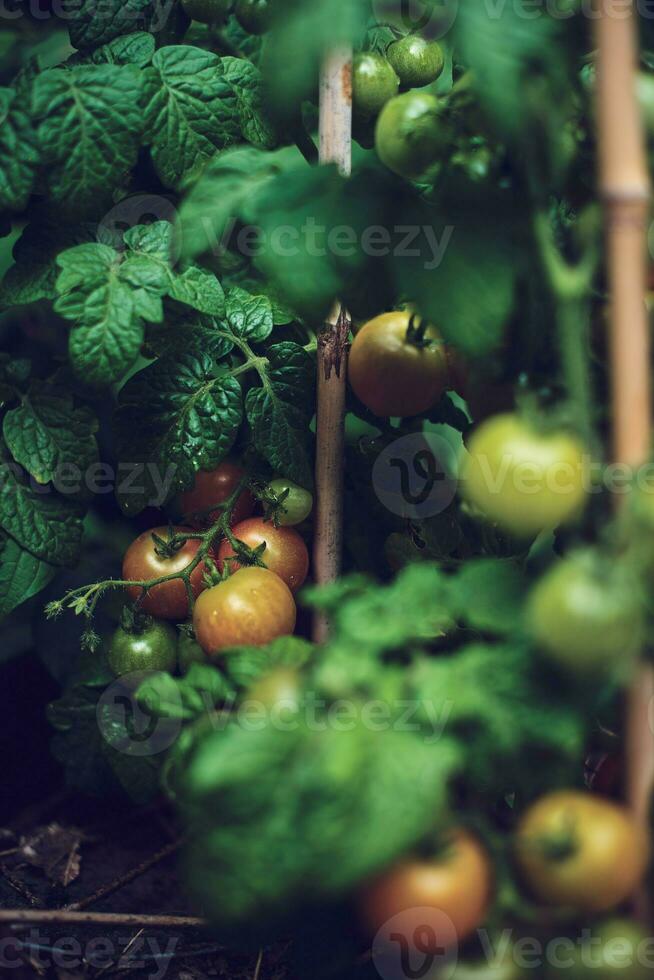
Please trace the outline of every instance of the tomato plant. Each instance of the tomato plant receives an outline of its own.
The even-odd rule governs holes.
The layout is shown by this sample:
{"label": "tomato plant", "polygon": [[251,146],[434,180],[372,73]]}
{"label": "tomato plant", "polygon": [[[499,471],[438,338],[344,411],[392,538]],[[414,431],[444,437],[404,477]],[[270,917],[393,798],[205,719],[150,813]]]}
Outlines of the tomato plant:
{"label": "tomato plant", "polygon": [[428,40],[418,35],[409,35],[391,44],[387,51],[387,59],[395,71],[403,87],[408,88],[423,87],[437,80],[443,72],[444,64],[444,57],[443,52],[438,42]]}
{"label": "tomato plant", "polygon": [[516,535],[532,536],[547,528],[554,528],[578,515],[582,509],[587,495],[584,479],[584,449],[578,439],[565,432],[540,433],[515,414],[505,414],[488,419],[473,434],[468,445],[469,454],[465,460],[462,475],[462,487],[467,499],[489,518]]}
{"label": "tomato plant", "polygon": [[442,343],[433,327],[420,327],[411,313],[400,311],[381,315],[366,323],[356,335],[352,345],[349,362],[349,381],[358,398],[377,416],[414,416],[426,411],[435,404],[444,392],[447,380],[447,361]]}
{"label": "tomato plant", "polygon": [[235,15],[242,28],[250,34],[259,35],[268,31],[274,22],[275,4],[274,0],[236,0]]}
{"label": "tomato plant", "polygon": [[177,664],[177,638],[174,628],[164,622],[151,621],[142,627],[127,629],[122,626],[118,627],[111,639],[107,655],[109,665],[116,676],[142,671],[174,671]]}
{"label": "tomato plant", "polygon": [[638,885],[648,865],[649,849],[646,834],[626,809],[609,801],[578,792],[562,791],[539,799],[522,817],[516,835],[516,859],[526,884],[540,901],[585,913],[606,911],[620,904]]}
{"label": "tomato plant", "polygon": [[204,24],[215,24],[225,20],[229,13],[232,5],[232,0],[182,0],[182,5],[186,14],[193,19]]}
{"label": "tomato plant", "polygon": [[539,581],[530,598],[527,613],[529,627],[539,647],[564,668],[579,675],[596,676],[598,672],[629,671],[629,666],[640,650],[644,641],[644,620],[634,593],[634,583],[616,573],[615,569],[599,562],[593,553],[578,551],[556,565]]}
{"label": "tomato plant", "polygon": [[224,650],[241,645],[264,646],[276,638],[293,632],[296,619],[296,608],[291,592],[281,578],[266,568],[251,567],[238,570],[226,580],[203,593],[195,605],[193,620],[195,633],[199,644],[208,656],[216,656]]}
{"label": "tomato plant", "polygon": [[[123,559],[123,578],[128,581],[145,582],[180,574],[195,560],[200,546],[198,541],[190,538],[179,543],[175,542],[175,535],[184,535],[192,531],[187,527],[160,527],[144,532],[131,543]],[[131,598],[139,603],[140,609],[154,617],[172,620],[184,620],[189,614],[189,602],[185,583],[179,578],[161,582],[146,589],[134,584],[126,588]],[[193,596],[197,596],[203,590],[204,563],[199,561],[189,574],[189,587]]]}
{"label": "tomato plant", "polygon": [[379,116],[376,128],[375,143],[379,158],[391,170],[398,175],[414,179],[424,176],[427,170],[441,161],[447,139],[438,98],[428,93],[411,91],[397,96],[386,103]]}
{"label": "tomato plant", "polygon": [[[444,914],[452,922],[454,942],[463,942],[483,921],[490,903],[492,887],[492,872],[488,857],[479,842],[466,832],[459,831],[449,841],[441,858],[431,861],[419,860],[409,861],[394,868],[364,888],[359,898],[362,917],[373,936],[399,913],[409,913],[403,927],[411,937],[415,929],[424,924],[421,918],[424,908],[433,908]],[[435,934],[434,941],[439,943],[439,937]]]}
{"label": "tomato plant", "polygon": [[399,80],[392,66],[382,55],[374,53],[365,53],[355,57],[353,65],[353,103],[355,111],[365,117],[376,116],[387,102],[397,94],[399,86]]}
{"label": "tomato plant", "polygon": [[[213,470],[209,471],[200,470],[196,475],[192,488],[182,494],[179,501],[181,513],[185,519],[191,519],[191,523],[201,526],[207,526],[217,521],[221,513],[219,506],[224,505],[235,492],[245,477],[243,469],[233,462],[226,460]],[[251,515],[254,509],[254,500],[249,490],[244,489],[237,499],[232,510],[232,523],[238,523]]]}
{"label": "tomato plant", "polygon": [[281,478],[277,478],[269,483],[268,488],[279,499],[279,506],[275,512],[275,518],[277,523],[282,526],[293,526],[303,523],[311,514],[313,507],[313,496],[309,491],[290,481]]}
{"label": "tomato plant", "polygon": [[[233,533],[234,538],[255,552],[263,547],[259,557],[264,566],[279,576],[294,593],[305,583],[309,568],[309,557],[307,547],[298,532],[289,527],[277,527],[272,523],[259,518],[252,518],[234,526]],[[237,553],[230,540],[224,539],[218,550],[218,562],[221,569],[227,562],[232,572],[241,567],[238,561],[233,560]]]}

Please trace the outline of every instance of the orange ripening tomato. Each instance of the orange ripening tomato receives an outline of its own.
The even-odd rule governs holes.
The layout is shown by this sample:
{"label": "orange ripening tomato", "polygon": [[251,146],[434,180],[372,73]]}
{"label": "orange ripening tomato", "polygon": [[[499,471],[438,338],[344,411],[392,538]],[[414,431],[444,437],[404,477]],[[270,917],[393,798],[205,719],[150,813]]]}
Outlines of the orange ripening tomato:
{"label": "orange ripening tomato", "polygon": [[[200,544],[198,540],[189,540],[169,558],[158,555],[152,534],[169,541],[170,531],[169,527],[157,527],[145,532],[135,539],[126,552],[123,561],[122,573],[124,580],[147,581],[180,572],[190,564],[197,554]],[[127,592],[134,601],[140,600],[140,609],[156,618],[179,621],[187,618],[190,612],[184,582],[179,578],[152,587],[144,596],[142,588],[135,586],[128,587]],[[191,574],[191,586],[195,598],[204,589],[203,578],[206,568],[201,561]],[[172,528],[173,534],[191,533],[191,528],[180,526]]]}
{"label": "orange ripening tomato", "polygon": [[407,940],[411,940],[416,931],[425,926],[424,909],[432,909],[441,915],[451,934],[434,934],[434,941],[441,945],[460,943],[472,934],[482,923],[486,915],[492,896],[492,868],[488,855],[480,843],[465,830],[457,830],[442,855],[431,860],[421,858],[409,859],[398,864],[364,887],[359,896],[359,904],[362,920],[373,937],[391,920],[401,915],[394,923],[407,933]]}
{"label": "orange ripening tomato", "polygon": [[[211,511],[210,509],[224,503],[234,492],[245,475],[244,469],[227,459],[212,471],[199,471],[196,475],[193,487],[180,496],[181,511],[185,519],[195,526],[201,527],[210,525],[219,519],[221,515],[220,509]],[[250,516],[254,510],[255,502],[251,493],[246,489],[239,495],[232,513],[231,523],[234,525]]]}
{"label": "orange ripening tomato", "polygon": [[[266,546],[261,558],[265,566],[280,577],[293,592],[297,591],[306,580],[309,568],[309,556],[307,548],[300,534],[291,527],[275,527],[273,523],[265,521],[261,518],[254,517],[244,521],[233,528],[233,535],[253,550],[265,542]],[[228,539],[221,541],[217,556],[219,568],[222,572],[225,560],[234,555],[234,550]],[[239,569],[239,563],[230,561],[231,570]]]}
{"label": "orange ripening tomato", "polygon": [[195,605],[193,620],[194,630],[197,641],[208,656],[214,656],[231,647],[240,646],[265,646],[277,637],[292,634],[296,624],[296,607],[292,594],[284,582],[270,570],[258,567],[248,567],[237,571],[224,581],[202,593]]}

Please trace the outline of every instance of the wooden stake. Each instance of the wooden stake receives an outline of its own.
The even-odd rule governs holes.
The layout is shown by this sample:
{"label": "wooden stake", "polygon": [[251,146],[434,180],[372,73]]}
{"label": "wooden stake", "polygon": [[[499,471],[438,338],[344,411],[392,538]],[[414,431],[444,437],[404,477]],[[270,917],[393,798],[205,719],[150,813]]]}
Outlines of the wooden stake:
{"label": "wooden stake", "polygon": [[[643,129],[636,98],[637,43],[633,7],[612,16],[603,0],[596,0],[599,15],[596,23],[598,54],[598,115],[601,194],[605,209],[607,245],[607,270],[611,301],[610,334],[613,415],[613,459],[637,468],[649,457],[651,445],[651,409],[649,327],[645,304],[647,265],[646,243],[650,191],[647,170]],[[649,722],[650,701],[654,696],[654,676],[650,667],[642,667],[627,698],[626,759],[627,765],[627,799],[637,819],[647,828],[654,773],[654,738]],[[646,920],[648,903],[642,895],[638,900],[638,912]]]}
{"label": "wooden stake", "polygon": [[[342,557],[344,430],[347,366],[347,347],[350,322],[346,312],[337,302],[319,338],[317,362],[317,418],[315,530],[313,562],[314,577],[318,585],[334,581],[340,573]],[[350,49],[344,48],[333,51],[323,65],[320,86],[320,163],[336,163],[343,174],[350,174],[351,165],[352,87],[352,54]],[[314,623],[314,641],[323,643],[328,634],[328,622],[322,614],[317,614]]]}

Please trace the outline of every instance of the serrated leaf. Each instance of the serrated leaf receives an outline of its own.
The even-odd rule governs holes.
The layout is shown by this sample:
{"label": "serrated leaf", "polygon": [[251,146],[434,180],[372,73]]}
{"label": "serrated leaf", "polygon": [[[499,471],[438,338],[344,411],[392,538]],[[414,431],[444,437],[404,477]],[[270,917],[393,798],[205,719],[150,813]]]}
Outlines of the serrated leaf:
{"label": "serrated leaf", "polygon": [[18,606],[40,592],[50,583],[56,572],[55,567],[30,553],[11,538],[3,535],[0,541],[0,618],[4,618]]}
{"label": "serrated leaf", "polygon": [[313,444],[310,426],[314,403],[314,365],[310,356],[298,345],[288,342],[275,345],[268,350],[269,365],[268,382],[262,387],[249,390],[246,399],[246,414],[252,429],[254,443],[257,450],[272,467],[305,487],[313,486]]}
{"label": "serrated leaf", "polygon": [[54,300],[56,296],[55,284],[59,270],[56,264],[57,254],[74,245],[91,241],[93,237],[92,229],[82,225],[74,226],[46,220],[28,224],[13,248],[14,265],[9,268],[0,286],[0,307],[5,308],[33,303],[43,299]]}
{"label": "serrated leaf", "polygon": [[215,152],[237,141],[240,135],[238,110],[232,88],[226,79],[220,58],[212,53],[192,46],[173,45],[159,49],[154,56],[152,67],[144,71],[146,107],[145,115],[146,139],[150,144],[153,161],[158,175],[166,186],[175,188],[198,172]]}
{"label": "serrated leaf", "polygon": [[238,381],[230,376],[215,378],[213,360],[205,351],[162,359],[135,375],[120,392],[119,407],[115,420],[120,459],[125,463],[144,467],[141,487],[129,487],[129,493],[119,494],[119,501],[126,513],[140,512],[158,491],[152,476],[160,478],[169,473],[168,497],[190,486],[197,470],[211,470],[226,456],[236,437],[242,417],[242,394]]}
{"label": "serrated leaf", "polygon": [[94,213],[111,202],[112,191],[129,173],[136,162],[143,123],[139,97],[142,74],[134,65],[79,66],[72,69],[49,69],[36,78],[33,87],[33,104],[35,119],[40,120],[37,134],[50,196],[68,214]]}
{"label": "serrated leaf", "polygon": [[244,204],[258,185],[279,171],[274,157],[250,147],[230,149],[213,157],[181,205],[176,231],[182,255],[187,258],[193,258],[206,252],[217,256],[226,249],[229,236]]}
{"label": "serrated leaf", "polygon": [[119,36],[150,26],[153,13],[153,0],[103,0],[102,4],[94,0],[63,0],[63,7],[68,23],[71,42],[73,46],[79,49],[93,48],[111,41]]}
{"label": "serrated leaf", "polygon": [[159,264],[146,256],[124,257],[108,246],[99,244],[75,246],[59,255],[57,261],[61,271],[56,284],[58,296],[54,309],[75,324],[70,336],[69,350],[73,368],[88,384],[100,386],[119,380],[133,363],[140,349],[144,336],[143,317],[155,321],[163,319],[161,296],[165,294],[168,285]]}
{"label": "serrated leaf", "polygon": [[0,88],[0,210],[20,211],[26,207],[32,191],[40,158],[37,147],[36,135],[32,128],[28,113],[24,109],[15,90],[8,88]]}
{"label": "serrated leaf", "polygon": [[223,57],[222,61],[225,72],[225,76],[231,85],[235,96],[238,109],[241,132],[245,140],[262,149],[272,149],[277,141],[273,124],[264,107],[262,89],[263,81],[260,71],[252,62],[242,58]]}
{"label": "serrated leaf", "polygon": [[35,556],[53,565],[73,565],[78,558],[82,535],[81,510],[77,505],[49,489],[37,493],[24,483],[17,466],[4,456],[2,460],[2,478],[0,482],[0,527],[23,548]]}
{"label": "serrated leaf", "polygon": [[214,274],[198,267],[192,267],[179,274],[174,274],[169,294],[170,297],[191,307],[201,313],[218,317],[222,317],[225,312],[225,297],[221,284]]}
{"label": "serrated leaf", "polygon": [[273,329],[273,313],[270,301],[266,296],[260,295],[253,296],[245,290],[238,287],[233,287],[228,291],[226,303],[226,317],[230,330],[236,335],[254,342],[260,342],[268,338]]}
{"label": "serrated leaf", "polygon": [[155,40],[153,34],[146,32],[135,32],[115,39],[91,51],[87,54],[78,54],[71,57],[66,64],[71,66],[88,63],[97,64],[133,64],[141,68],[145,67],[150,64],[155,51]]}
{"label": "serrated leaf", "polygon": [[228,355],[233,348],[233,341],[230,336],[212,317],[193,313],[185,308],[173,307],[167,309],[164,323],[147,330],[144,350],[148,356],[175,356],[192,352],[204,352],[217,361]]}
{"label": "serrated leaf", "polygon": [[41,484],[51,482],[62,473],[64,467],[72,466],[82,475],[98,458],[98,449],[95,434],[98,428],[98,422],[87,408],[75,408],[71,393],[53,385],[34,380],[20,407],[7,412],[3,421],[3,432],[6,443],[15,460]]}

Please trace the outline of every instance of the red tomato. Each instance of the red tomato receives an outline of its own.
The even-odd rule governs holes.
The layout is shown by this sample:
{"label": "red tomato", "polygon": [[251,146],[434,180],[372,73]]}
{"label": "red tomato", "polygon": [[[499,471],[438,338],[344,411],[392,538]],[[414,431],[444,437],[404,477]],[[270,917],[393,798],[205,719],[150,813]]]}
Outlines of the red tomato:
{"label": "red tomato", "polygon": [[[277,527],[261,518],[254,517],[244,521],[234,527],[233,532],[236,538],[254,550],[264,542],[266,546],[261,558],[267,568],[280,577],[293,592],[297,591],[306,580],[309,567],[309,557],[307,547],[298,532],[291,527]],[[234,549],[226,538],[221,542],[218,552],[218,567],[222,571],[224,561],[234,555]],[[231,562],[230,566],[233,571],[240,567],[237,562]]]}
{"label": "red tomato", "polygon": [[[217,521],[221,515],[220,509],[210,512],[210,508],[224,503],[235,490],[245,475],[241,467],[226,459],[214,471],[198,471],[193,487],[179,497],[182,515],[194,526],[207,526]],[[251,515],[254,509],[255,501],[249,490],[244,490],[237,500],[232,513],[231,524],[235,525]]]}
{"label": "red tomato", "polygon": [[258,567],[247,567],[239,570],[224,581],[202,593],[195,605],[193,622],[196,639],[207,655],[214,656],[226,649],[237,646],[265,646],[277,637],[292,634],[295,627],[296,617],[296,607],[292,594],[281,578],[267,569]]}
{"label": "red tomato", "polygon": [[[168,527],[157,527],[143,533],[131,544],[124,557],[122,572],[124,580],[147,581],[182,571],[189,565],[196,555],[201,543],[196,540],[189,540],[169,558],[157,555],[153,534],[167,541],[170,536]],[[140,600],[140,609],[158,619],[183,620],[189,616],[189,605],[184,583],[180,578],[154,586],[143,597],[143,590],[136,586],[128,587],[127,592],[133,600]],[[204,588],[203,577],[206,570],[204,563],[200,563],[191,574],[192,593],[196,598]],[[189,533],[191,528],[179,526],[172,529],[174,533]]]}

